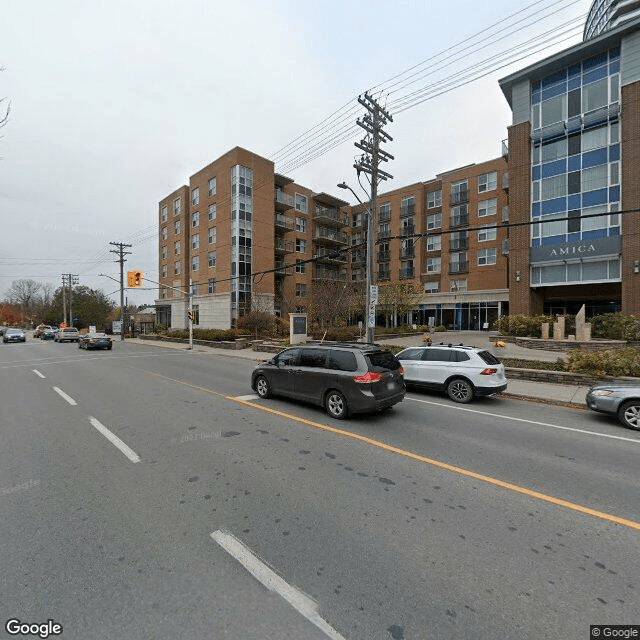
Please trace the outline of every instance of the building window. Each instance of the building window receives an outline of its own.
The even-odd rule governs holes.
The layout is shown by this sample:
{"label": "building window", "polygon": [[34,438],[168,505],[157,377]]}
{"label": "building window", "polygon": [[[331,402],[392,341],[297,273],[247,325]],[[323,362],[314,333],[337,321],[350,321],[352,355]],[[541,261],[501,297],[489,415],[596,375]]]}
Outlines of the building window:
{"label": "building window", "polygon": [[208,244],[212,244],[217,242],[217,228],[215,227],[210,227],[208,230]]}
{"label": "building window", "polygon": [[427,208],[433,208],[442,206],[442,190],[436,190],[438,191],[429,192],[427,195]]}
{"label": "building window", "polygon": [[415,196],[404,197],[401,201],[400,212],[401,217],[413,216],[415,213]]}
{"label": "building window", "polygon": [[296,217],[295,220],[295,230],[299,232],[306,232],[307,228],[307,220],[304,218],[300,217]]}
{"label": "building window", "polygon": [[193,189],[192,188],[191,197],[191,204],[194,205],[198,205],[200,201],[200,192],[198,187],[197,187]]}
{"label": "building window", "polygon": [[216,252],[214,251],[210,251],[212,252],[208,252],[208,267],[211,268],[216,266]]}
{"label": "building window", "polygon": [[441,228],[442,224],[442,215],[440,212],[435,214],[431,214],[427,215],[427,229],[432,229]]}
{"label": "building window", "polygon": [[192,228],[197,228],[199,225],[199,214],[198,212],[194,212],[191,219],[192,221]]}
{"label": "building window", "polygon": [[174,244],[174,255],[179,255],[180,253],[180,241],[175,241]]}
{"label": "building window", "polygon": [[386,203],[379,206],[379,218],[380,222],[385,222],[390,221],[391,217],[391,203]]}
{"label": "building window", "polygon": [[196,295],[198,295],[199,291],[199,283],[192,283],[191,286],[191,294],[195,296]]}
{"label": "building window", "polygon": [[480,249],[478,252],[477,262],[478,266],[492,265],[496,264],[496,248],[488,248],[486,249]]}
{"label": "building window", "polygon": [[179,275],[181,270],[180,267],[180,263],[179,261],[174,263],[174,273],[175,275]]}
{"label": "building window", "polygon": [[191,259],[191,270],[194,271],[198,271],[199,269],[199,256],[193,256]]}
{"label": "building window", "polygon": [[308,210],[307,197],[303,195],[295,193],[295,209],[303,213],[307,213]]}
{"label": "building window", "polygon": [[168,232],[166,227],[163,227],[162,229],[161,236],[163,240],[167,240],[168,236]]}
{"label": "building window", "polygon": [[296,291],[295,293],[296,297],[303,298],[307,297],[307,285],[303,283],[296,283]]}
{"label": "building window", "polygon": [[439,235],[434,235],[432,236],[427,236],[426,241],[426,251],[441,251],[441,245],[442,237]]}
{"label": "building window", "polygon": [[208,196],[212,196],[216,195],[217,188],[217,184],[216,177],[215,177],[208,179]]}
{"label": "building window", "polygon": [[384,223],[379,224],[379,237],[380,239],[385,238],[389,238],[391,234],[390,233],[390,225],[389,221]]}
{"label": "building window", "polygon": [[296,260],[295,270],[296,272],[302,274],[306,273],[306,264],[301,260]]}
{"label": "building window", "polygon": [[165,278],[167,277],[168,273],[167,265],[165,264],[163,265],[162,266],[162,277]]}
{"label": "building window", "polygon": [[208,279],[207,289],[209,294],[213,294],[216,293],[216,281],[213,277]]}
{"label": "building window", "polygon": [[217,205],[215,204],[210,204],[208,208],[208,220],[211,221],[217,218]]}
{"label": "building window", "polygon": [[488,172],[490,173],[483,174],[478,177],[478,193],[481,193],[489,191],[495,190],[497,185],[497,172]]}
{"label": "building window", "polygon": [[168,254],[167,246],[165,244],[162,248],[162,258],[163,260],[167,258]]}
{"label": "building window", "polygon": [[181,200],[180,198],[176,198],[173,202],[173,208],[174,216],[180,214],[181,210]]}
{"label": "building window", "polygon": [[199,325],[199,305],[192,305],[193,319],[193,325]]}
{"label": "building window", "polygon": [[180,221],[180,220],[174,222],[174,234],[179,236],[181,228]]}
{"label": "building window", "polygon": [[354,228],[358,228],[362,226],[363,225],[364,217],[362,212],[360,212],[352,214],[352,227]]}
{"label": "building window", "polygon": [[468,193],[468,180],[464,180],[451,183],[451,204],[454,205],[462,203],[467,202],[469,198]]}
{"label": "building window", "polygon": [[450,280],[450,288],[451,292],[467,292],[467,279],[461,280]]}
{"label": "building window", "polygon": [[400,261],[400,270],[399,275],[400,279],[406,279],[413,278],[415,274],[413,264],[413,260],[407,260],[403,261]]}
{"label": "building window", "polygon": [[440,256],[435,258],[427,258],[426,267],[428,273],[440,273],[441,269],[441,260]]}
{"label": "building window", "polygon": [[437,293],[439,290],[439,283],[437,282],[428,282],[424,284],[424,287],[425,293]]}
{"label": "building window", "polygon": [[496,214],[497,210],[497,200],[496,198],[488,200],[482,201],[478,203],[478,217],[484,217]]}
{"label": "building window", "polygon": [[191,248],[194,249],[198,249],[200,246],[200,239],[199,234],[193,234],[191,238]]}
{"label": "building window", "polygon": [[168,208],[165,204],[161,209],[161,222],[166,222],[168,218]]}
{"label": "building window", "polygon": [[298,238],[296,240],[296,252],[301,253],[306,253],[307,251],[307,244],[306,240]]}
{"label": "building window", "polygon": [[167,287],[163,287],[162,286],[160,295],[161,299],[167,299],[168,291]]}
{"label": "building window", "polygon": [[480,242],[487,241],[496,240],[497,236],[497,228],[494,226],[488,225],[481,227],[478,231],[478,241]]}

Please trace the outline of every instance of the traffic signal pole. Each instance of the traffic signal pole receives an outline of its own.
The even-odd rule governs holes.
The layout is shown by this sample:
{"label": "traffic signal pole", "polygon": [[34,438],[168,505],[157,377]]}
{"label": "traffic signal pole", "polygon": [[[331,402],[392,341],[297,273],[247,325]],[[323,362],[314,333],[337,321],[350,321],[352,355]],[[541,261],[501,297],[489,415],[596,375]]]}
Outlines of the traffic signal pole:
{"label": "traffic signal pole", "polygon": [[121,243],[111,242],[109,243],[119,248],[118,249],[110,250],[110,252],[119,255],[118,261],[120,265],[120,289],[121,323],[120,340],[124,342],[124,269],[125,255],[129,255],[131,252],[124,251],[125,248],[129,248],[133,245]]}

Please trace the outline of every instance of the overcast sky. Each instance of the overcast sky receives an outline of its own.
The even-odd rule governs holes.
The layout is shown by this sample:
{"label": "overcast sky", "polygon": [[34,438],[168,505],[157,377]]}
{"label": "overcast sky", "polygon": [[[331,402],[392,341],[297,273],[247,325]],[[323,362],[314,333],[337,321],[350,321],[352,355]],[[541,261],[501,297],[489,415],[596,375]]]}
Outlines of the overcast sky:
{"label": "overcast sky", "polygon": [[[0,300],[13,280],[25,278],[59,286],[63,272],[77,274],[81,284],[115,293],[119,284],[99,274],[119,277],[109,242],[132,243],[126,268],[140,270],[157,281],[157,201],[188,181],[188,177],[236,145],[277,161],[276,168],[305,186],[352,200],[334,186],[344,180],[357,188],[353,161],[360,153],[352,146],[364,132],[348,130],[363,112],[355,98],[371,87],[395,118],[385,129],[395,139],[385,147],[396,159],[382,167],[395,177],[381,191],[432,178],[439,172],[500,156],[511,113],[498,85],[498,79],[581,40],[581,28],[591,0],[458,0],[451,2],[356,0],[246,0],[234,3],[208,0],[24,0],[2,3],[0,32],[0,95],[12,103],[9,122],[0,132]],[[152,303],[158,290],[127,292],[131,304]],[[400,100],[430,86],[430,95],[420,94],[402,110]],[[509,66],[498,54],[508,50]]]}

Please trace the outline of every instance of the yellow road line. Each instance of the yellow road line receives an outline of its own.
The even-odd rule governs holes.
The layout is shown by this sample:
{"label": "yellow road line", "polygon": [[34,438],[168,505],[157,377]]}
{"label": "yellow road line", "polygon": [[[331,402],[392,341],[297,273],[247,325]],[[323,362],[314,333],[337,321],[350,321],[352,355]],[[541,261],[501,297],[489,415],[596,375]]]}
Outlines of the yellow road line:
{"label": "yellow road line", "polygon": [[311,427],[360,441],[383,450],[445,470],[533,498],[603,520],[640,531],[640,523],[603,512],[517,485],[471,471],[411,452],[362,435],[336,428],[292,415],[245,400],[227,395],[227,399],[247,406],[301,423]]}

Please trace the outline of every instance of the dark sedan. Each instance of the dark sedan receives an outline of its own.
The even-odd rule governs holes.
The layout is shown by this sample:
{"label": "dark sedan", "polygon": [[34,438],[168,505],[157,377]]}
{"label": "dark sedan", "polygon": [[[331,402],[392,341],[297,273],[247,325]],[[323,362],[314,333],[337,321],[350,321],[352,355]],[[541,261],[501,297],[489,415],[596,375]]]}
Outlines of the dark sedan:
{"label": "dark sedan", "polygon": [[103,333],[90,333],[85,335],[81,335],[78,344],[79,348],[87,350],[92,349],[103,349],[112,350],[112,341],[110,337]]}
{"label": "dark sedan", "polygon": [[631,382],[627,383],[599,383],[590,388],[586,396],[586,402],[589,408],[595,411],[612,415],[617,417],[621,424],[630,429],[640,430],[640,381],[636,383]]}
{"label": "dark sedan", "polygon": [[40,339],[43,340],[55,340],[56,331],[52,328],[46,328],[40,335]]}
{"label": "dark sedan", "polygon": [[4,332],[3,339],[3,343],[14,342],[26,342],[26,337],[24,333],[21,329],[13,328],[9,328]]}

